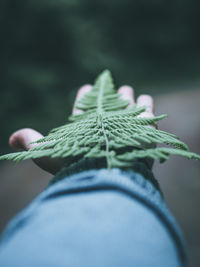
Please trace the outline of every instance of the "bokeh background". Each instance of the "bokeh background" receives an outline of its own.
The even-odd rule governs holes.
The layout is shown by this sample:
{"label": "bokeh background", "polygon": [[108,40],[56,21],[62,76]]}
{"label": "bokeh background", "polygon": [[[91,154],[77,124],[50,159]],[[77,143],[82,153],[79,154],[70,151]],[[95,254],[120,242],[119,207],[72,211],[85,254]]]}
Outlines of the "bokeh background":
{"label": "bokeh background", "polygon": [[[200,19],[199,13],[200,7],[200,0],[175,0],[171,1],[153,0],[51,0],[0,0],[0,104],[1,108],[0,117],[1,122],[0,155],[11,151],[8,145],[8,137],[14,131],[23,127],[32,127],[45,134],[51,129],[65,123],[70,112],[77,89],[83,84],[92,83],[98,73],[106,68],[112,71],[116,85],[129,84],[135,87],[136,95],[143,93],[152,94],[156,100],[156,114],[165,113],[169,114],[169,118],[160,123],[160,128],[177,134],[187,143],[194,152],[200,153],[200,37],[199,33]],[[162,165],[156,164],[154,168],[155,174],[162,186],[167,203],[182,227],[187,243],[190,267],[200,266],[200,163],[185,159],[173,157],[168,162]],[[42,171],[28,161],[18,165],[8,162],[0,162],[0,226],[1,232],[9,219],[31,201],[47,185],[50,175]]]}

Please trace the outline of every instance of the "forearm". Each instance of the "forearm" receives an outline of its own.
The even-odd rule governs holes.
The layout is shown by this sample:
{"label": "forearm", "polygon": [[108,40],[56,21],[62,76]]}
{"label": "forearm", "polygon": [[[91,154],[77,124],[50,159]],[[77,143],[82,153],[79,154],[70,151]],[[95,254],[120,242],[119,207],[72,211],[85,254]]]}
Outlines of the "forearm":
{"label": "forearm", "polygon": [[[152,266],[164,266],[163,261],[167,260],[169,266],[182,266],[185,257],[182,240],[179,230],[173,218],[167,208],[162,196],[159,191],[154,185],[140,174],[132,171],[126,172],[116,169],[109,171],[105,169],[87,171],[67,177],[64,172],[60,176],[61,180],[50,186],[28,207],[17,216],[7,227],[2,238],[0,258],[0,263],[12,261],[20,262],[21,249],[27,250],[23,257],[28,264],[33,254],[37,252],[38,262],[35,258],[35,263],[40,263],[44,258],[49,261],[49,267],[53,261],[52,255],[58,254],[62,261],[66,262],[72,266],[102,266],[99,256],[103,257],[103,266],[127,266],[141,263],[140,266],[146,266],[147,262]],[[8,257],[13,254],[12,260]],[[44,256],[48,251],[48,257]],[[77,257],[81,260],[76,262]],[[64,247],[65,253],[61,251]],[[58,241],[60,245],[56,245]]]}

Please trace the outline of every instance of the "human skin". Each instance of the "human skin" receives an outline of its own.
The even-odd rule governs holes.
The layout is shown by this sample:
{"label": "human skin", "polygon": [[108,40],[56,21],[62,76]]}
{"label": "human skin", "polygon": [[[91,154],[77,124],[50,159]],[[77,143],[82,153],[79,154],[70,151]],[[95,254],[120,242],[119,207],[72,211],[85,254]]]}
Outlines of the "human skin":
{"label": "human skin", "polygon": [[[36,130],[29,128],[24,128],[19,130],[18,130],[11,135],[9,139],[9,143],[12,148],[16,151],[21,151],[25,150],[27,151],[32,148],[36,146],[36,144],[30,144],[42,138],[44,136]],[[126,100],[129,100],[129,104],[127,108],[131,107],[132,105],[136,103],[138,107],[146,106],[146,111],[138,115],[141,117],[154,117],[154,102],[153,98],[149,95],[144,94],[139,96],[135,101],[134,90],[131,86],[124,85],[118,89],[118,93],[121,94],[121,97]],[[63,164],[63,159],[57,159],[59,158],[54,159],[49,157],[45,157],[33,160],[39,167],[48,172],[54,174],[58,172],[61,168]],[[80,98],[92,89],[92,86],[88,84],[83,86],[78,90],[74,104],[73,111],[72,109],[72,114],[81,114],[83,111],[76,108],[75,105]],[[153,127],[155,126],[150,126]]]}

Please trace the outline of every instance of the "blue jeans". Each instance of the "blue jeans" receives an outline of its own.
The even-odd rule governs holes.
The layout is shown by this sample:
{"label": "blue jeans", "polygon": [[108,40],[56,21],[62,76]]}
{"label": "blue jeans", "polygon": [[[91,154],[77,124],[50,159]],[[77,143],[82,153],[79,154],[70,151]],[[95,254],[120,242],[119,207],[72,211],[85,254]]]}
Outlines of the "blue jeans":
{"label": "blue jeans", "polygon": [[140,174],[131,171],[127,172],[117,169],[108,170],[101,169],[82,172],[63,179],[50,186],[43,192],[26,208],[15,217],[7,226],[1,238],[0,249],[0,266],[39,267],[51,266],[60,267],[78,267],[82,266],[89,267],[127,267],[131,266],[174,267],[185,265],[185,251],[180,231],[173,217],[168,210],[162,196],[153,184]]}

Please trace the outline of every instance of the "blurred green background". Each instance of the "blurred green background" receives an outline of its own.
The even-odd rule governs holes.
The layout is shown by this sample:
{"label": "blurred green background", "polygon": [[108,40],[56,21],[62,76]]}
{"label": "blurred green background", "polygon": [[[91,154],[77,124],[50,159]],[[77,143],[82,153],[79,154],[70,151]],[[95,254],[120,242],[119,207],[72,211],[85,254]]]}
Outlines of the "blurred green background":
{"label": "blurred green background", "polygon": [[30,127],[38,130],[45,134],[52,128],[65,123],[71,108],[76,91],[82,84],[93,82],[97,74],[107,67],[112,71],[117,86],[124,84],[131,84],[136,88],[138,94],[146,92],[155,94],[167,91],[187,89],[187,84],[194,85],[200,84],[199,80],[200,54],[200,39],[199,32],[200,18],[199,14],[200,6],[200,0],[175,0],[171,1],[147,0],[130,1],[125,0],[19,0],[0,0],[0,29],[1,34],[0,49],[0,76],[1,132],[0,145],[2,154],[10,150],[7,143],[8,137],[13,131],[22,127]]}
{"label": "blurred green background", "polygon": [[[169,113],[169,119],[161,122],[158,128],[176,134],[187,143],[192,151],[200,153],[200,122],[199,118],[200,110],[200,37],[199,33],[200,19],[200,0],[192,0],[66,0],[0,0],[0,117],[1,124],[0,155],[12,150],[8,147],[8,138],[11,133],[18,129],[25,127],[31,127],[46,135],[51,128],[65,124],[70,113],[76,92],[81,85],[93,82],[97,75],[106,68],[112,71],[117,87],[124,84],[131,84],[136,90],[136,94],[149,93],[155,97],[156,114]],[[160,184],[169,207],[178,221],[183,231],[186,240],[189,259],[189,267],[200,267],[200,215],[199,211],[200,195],[200,166],[199,162],[177,157],[173,157],[163,165],[155,164],[154,173]],[[16,165],[11,162],[0,162],[0,233],[14,215],[24,207],[47,186],[51,175],[41,170],[29,160]]]}

